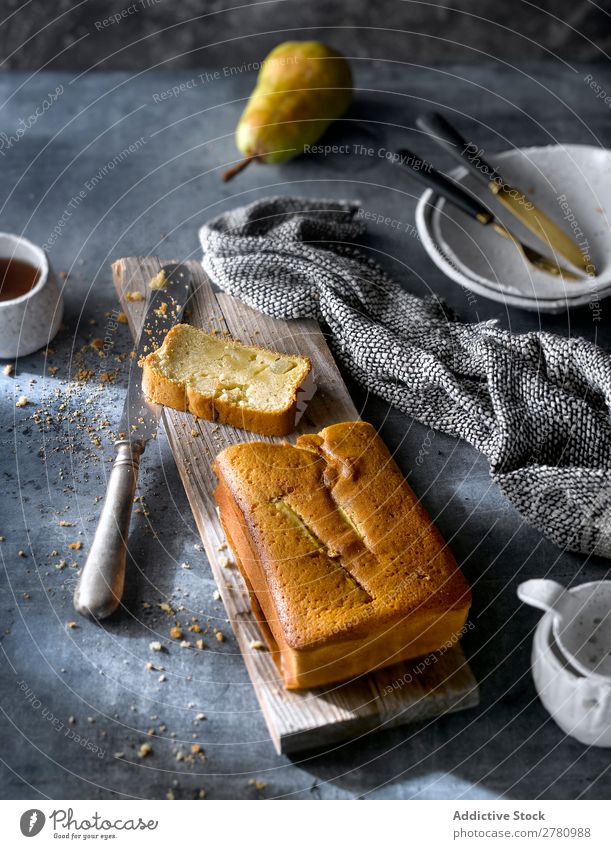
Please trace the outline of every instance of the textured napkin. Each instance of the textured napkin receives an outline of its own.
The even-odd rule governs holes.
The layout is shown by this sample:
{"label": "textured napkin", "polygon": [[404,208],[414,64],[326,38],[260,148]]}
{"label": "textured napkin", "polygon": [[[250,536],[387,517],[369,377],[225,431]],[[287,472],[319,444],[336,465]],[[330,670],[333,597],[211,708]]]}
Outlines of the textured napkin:
{"label": "textured napkin", "polygon": [[364,227],[356,220],[357,204],[278,197],[260,201],[217,217],[200,230],[205,269],[220,288],[267,315],[280,319],[314,318],[328,327],[334,352],[343,365],[364,387],[428,426],[468,441],[489,459],[491,475],[518,511],[556,544],[574,551],[611,556],[611,358],[603,350],[580,338],[566,339],[542,331],[519,335],[498,328],[494,322],[462,324],[435,299],[421,299],[406,292],[369,257],[350,244],[361,237]]}

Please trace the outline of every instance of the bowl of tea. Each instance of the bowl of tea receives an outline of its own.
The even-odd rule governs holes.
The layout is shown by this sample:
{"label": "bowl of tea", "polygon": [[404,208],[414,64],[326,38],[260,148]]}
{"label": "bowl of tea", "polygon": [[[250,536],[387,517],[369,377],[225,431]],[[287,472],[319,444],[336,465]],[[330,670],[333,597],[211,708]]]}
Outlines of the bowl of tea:
{"label": "bowl of tea", "polygon": [[62,320],[63,306],[59,285],[43,250],[23,237],[7,233],[0,233],[0,358],[12,358],[29,354],[47,345],[56,335]]}

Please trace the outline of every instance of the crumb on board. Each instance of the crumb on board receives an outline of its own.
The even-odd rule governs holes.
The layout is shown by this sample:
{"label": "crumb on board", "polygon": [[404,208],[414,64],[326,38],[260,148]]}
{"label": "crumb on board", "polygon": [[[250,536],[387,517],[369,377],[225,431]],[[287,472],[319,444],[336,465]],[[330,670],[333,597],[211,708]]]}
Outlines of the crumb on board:
{"label": "crumb on board", "polygon": [[29,403],[29,399],[25,395],[21,395],[15,403],[15,406],[18,408],[24,407]]}
{"label": "crumb on board", "polygon": [[152,278],[149,283],[149,288],[153,290],[159,290],[165,288],[167,282],[165,270],[162,269],[159,273]]}
{"label": "crumb on board", "polygon": [[163,647],[161,643],[158,641],[153,641],[149,643],[149,648],[154,651],[159,652],[163,651]]}
{"label": "crumb on board", "polygon": [[170,627],[169,633],[170,637],[174,639],[183,639],[183,631],[181,627],[177,626]]}
{"label": "crumb on board", "polygon": [[3,374],[7,376],[13,375],[14,371],[14,365],[13,363],[9,363],[4,366],[3,370]]}
{"label": "crumb on board", "polygon": [[119,312],[116,317],[118,322],[124,324],[126,324],[128,320],[126,314],[123,312]]}
{"label": "crumb on board", "polygon": [[251,641],[250,642],[250,648],[254,650],[260,651],[264,650],[265,647],[263,643],[259,640],[253,640]]}
{"label": "crumb on board", "polygon": [[144,294],[138,291],[131,291],[126,294],[126,299],[131,302],[138,302],[144,300]]}
{"label": "crumb on board", "polygon": [[74,629],[78,628],[78,626],[77,622],[73,621],[69,621],[68,623],[67,621],[66,627],[69,629]]}
{"label": "crumb on board", "polygon": [[78,540],[78,541],[73,542],[68,545],[68,548],[72,550],[80,550],[82,547],[82,541]]}

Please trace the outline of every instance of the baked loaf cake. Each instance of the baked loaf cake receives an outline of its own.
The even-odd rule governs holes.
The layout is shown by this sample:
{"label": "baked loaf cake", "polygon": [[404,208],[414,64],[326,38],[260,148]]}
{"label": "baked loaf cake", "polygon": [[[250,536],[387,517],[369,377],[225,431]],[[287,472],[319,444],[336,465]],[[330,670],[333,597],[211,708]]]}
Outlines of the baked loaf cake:
{"label": "baked loaf cake", "polygon": [[297,355],[290,356],[255,346],[246,346],[234,340],[204,332],[188,324],[178,324],[168,332],[161,347],[140,361],[143,371],[142,385],[144,393],[154,402],[183,411],[188,411],[199,417],[239,427],[265,435],[286,435],[294,430],[297,418],[300,392],[307,401],[312,394],[311,365],[309,358]]}
{"label": "baked loaf cake", "polygon": [[234,445],[221,452],[214,463],[219,482],[215,495],[225,533],[250,592],[252,604],[288,689],[322,686],[452,645],[463,628],[471,602],[470,590],[452,555],[373,427],[365,422],[345,422],[328,427],[318,434],[299,437],[296,445],[255,442]]}

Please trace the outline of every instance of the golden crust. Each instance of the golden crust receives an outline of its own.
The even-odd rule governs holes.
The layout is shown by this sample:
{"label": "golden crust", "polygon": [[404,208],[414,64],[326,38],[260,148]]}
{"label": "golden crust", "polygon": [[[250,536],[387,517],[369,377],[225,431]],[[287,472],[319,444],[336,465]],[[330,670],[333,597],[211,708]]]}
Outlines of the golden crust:
{"label": "golden crust", "polygon": [[[309,358],[299,355],[291,355],[293,359],[301,360],[300,378],[293,386],[289,401],[284,407],[271,410],[262,410],[247,406],[242,406],[229,400],[202,393],[196,388],[183,381],[170,378],[160,368],[159,359],[164,346],[168,346],[176,335],[182,332],[184,325],[176,325],[167,334],[161,348],[150,353],[139,362],[143,370],[142,385],[144,394],[154,402],[185,412],[189,412],[197,417],[244,429],[264,435],[273,436],[284,436],[295,430],[299,387],[311,372],[311,363]],[[260,346],[250,345],[245,347],[268,354],[272,352]],[[231,344],[240,347],[240,343],[229,340]]]}
{"label": "golden crust", "polygon": [[287,688],[320,686],[433,651],[455,640],[464,625],[471,600],[470,589],[451,554],[372,426],[361,421],[333,425],[319,434],[300,437],[296,446],[252,442],[233,446],[220,453],[214,465],[220,483],[215,494],[229,543],[266,623],[268,641],[276,654]]}

